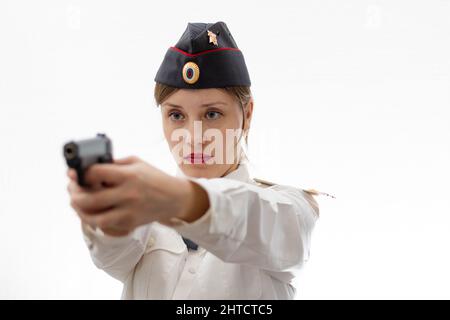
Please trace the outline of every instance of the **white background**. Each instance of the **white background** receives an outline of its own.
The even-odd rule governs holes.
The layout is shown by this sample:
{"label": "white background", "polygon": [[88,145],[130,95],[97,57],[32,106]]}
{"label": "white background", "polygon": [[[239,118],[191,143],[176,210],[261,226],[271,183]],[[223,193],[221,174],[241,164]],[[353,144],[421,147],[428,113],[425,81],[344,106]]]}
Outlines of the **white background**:
{"label": "white background", "polygon": [[94,267],[82,238],[78,220],[69,205],[65,164],[60,151],[64,142],[105,132],[113,139],[116,157],[135,154],[172,174],[176,168],[162,135],[159,111],[153,101],[154,76],[168,47],[176,43],[189,22],[226,22],[244,55],[250,72],[255,100],[255,112],[249,139],[254,175],[270,181],[317,189],[334,194],[337,200],[320,197],[321,216],[314,233],[310,260],[298,281],[299,299],[332,298],[450,298],[450,199],[449,195],[450,125],[450,0],[396,1],[355,0],[337,1],[50,1],[2,1],[0,8],[0,298],[119,299],[122,285]]}

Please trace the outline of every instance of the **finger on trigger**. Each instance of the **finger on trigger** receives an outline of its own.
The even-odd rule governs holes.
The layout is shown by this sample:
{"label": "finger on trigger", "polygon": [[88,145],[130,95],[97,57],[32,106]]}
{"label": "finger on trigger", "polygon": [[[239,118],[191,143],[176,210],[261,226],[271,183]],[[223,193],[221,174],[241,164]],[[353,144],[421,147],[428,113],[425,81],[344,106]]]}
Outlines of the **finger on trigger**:
{"label": "finger on trigger", "polygon": [[101,186],[104,182],[108,185],[116,185],[121,183],[125,178],[125,174],[122,168],[115,164],[94,164],[88,168],[84,176],[86,182],[90,185],[97,186]]}

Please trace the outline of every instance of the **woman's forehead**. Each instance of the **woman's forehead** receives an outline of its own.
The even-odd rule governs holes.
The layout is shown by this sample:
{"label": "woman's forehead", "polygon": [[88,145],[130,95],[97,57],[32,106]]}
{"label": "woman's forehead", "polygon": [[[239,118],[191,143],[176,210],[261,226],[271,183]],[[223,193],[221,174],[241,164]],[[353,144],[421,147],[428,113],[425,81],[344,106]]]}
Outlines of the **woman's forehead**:
{"label": "woman's forehead", "polygon": [[221,106],[225,106],[230,105],[233,101],[232,97],[227,93],[223,90],[213,88],[209,89],[182,89],[178,90],[167,98],[162,104],[162,106],[169,106],[183,108],[195,108],[206,107],[214,105]]}

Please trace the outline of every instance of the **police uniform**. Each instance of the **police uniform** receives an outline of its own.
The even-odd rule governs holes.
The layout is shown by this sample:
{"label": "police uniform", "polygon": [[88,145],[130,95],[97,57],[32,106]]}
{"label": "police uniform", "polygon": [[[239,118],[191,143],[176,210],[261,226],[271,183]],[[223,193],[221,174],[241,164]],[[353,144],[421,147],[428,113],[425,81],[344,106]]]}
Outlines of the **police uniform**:
{"label": "police uniform", "polygon": [[[195,221],[189,223],[177,218],[172,218],[170,227],[156,222],[141,226],[125,237],[114,237],[103,234],[99,229],[94,230],[83,224],[83,233],[93,261],[97,267],[124,283],[122,299],[293,299],[296,291],[292,282],[296,273],[308,259],[312,231],[319,215],[318,205],[314,197],[318,192],[270,182],[252,177],[247,162],[243,160],[235,170],[220,178],[197,178],[186,176],[178,169],[177,174],[195,182],[206,190],[210,205],[206,213]],[[219,22],[214,24],[190,23],[176,46],[169,48],[155,79],[158,82],[181,88],[201,88],[251,84],[243,57],[225,23]]]}

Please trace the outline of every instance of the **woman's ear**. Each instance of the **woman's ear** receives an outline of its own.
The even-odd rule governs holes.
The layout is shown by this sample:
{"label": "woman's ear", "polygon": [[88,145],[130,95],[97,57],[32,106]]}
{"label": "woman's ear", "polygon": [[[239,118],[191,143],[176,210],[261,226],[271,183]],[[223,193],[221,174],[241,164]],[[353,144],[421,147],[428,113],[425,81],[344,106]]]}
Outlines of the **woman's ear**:
{"label": "woman's ear", "polygon": [[244,107],[245,113],[245,125],[244,129],[245,131],[249,129],[250,127],[251,120],[252,118],[254,101],[252,96],[252,98],[249,101],[246,107],[245,109]]}

